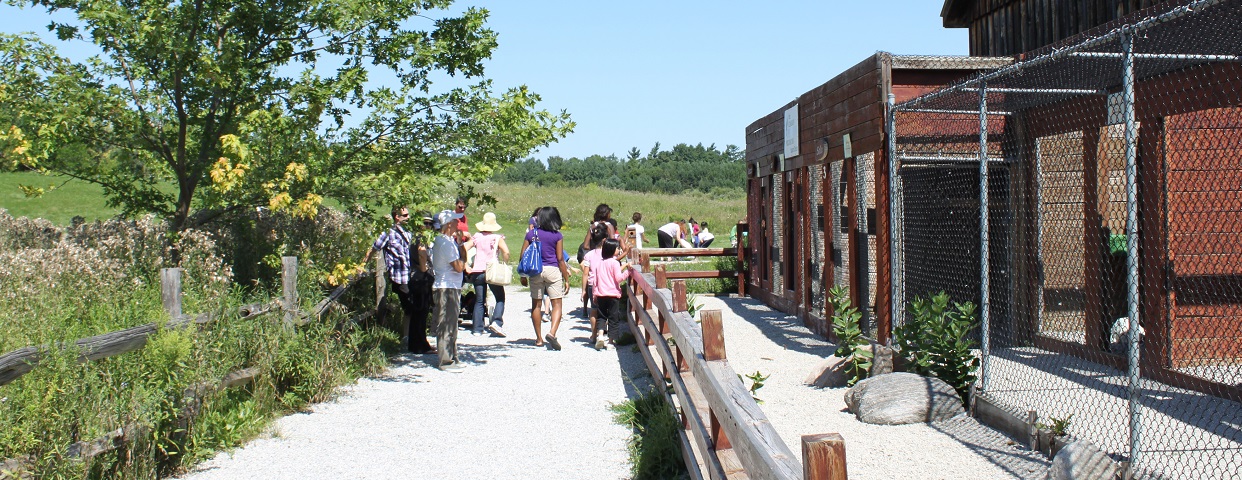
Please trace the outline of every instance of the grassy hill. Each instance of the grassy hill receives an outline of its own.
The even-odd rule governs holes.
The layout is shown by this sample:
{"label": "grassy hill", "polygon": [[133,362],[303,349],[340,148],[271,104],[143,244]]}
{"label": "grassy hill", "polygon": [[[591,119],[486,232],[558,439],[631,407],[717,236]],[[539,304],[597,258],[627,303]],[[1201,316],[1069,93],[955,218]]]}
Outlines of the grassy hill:
{"label": "grassy hill", "polygon": [[[0,207],[8,210],[10,215],[17,217],[39,217],[47,219],[58,225],[67,225],[74,216],[82,216],[88,221],[111,218],[119,213],[119,209],[106,207],[101,186],[60,176],[51,176],[30,172],[15,172],[13,173],[0,173]],[[19,189],[19,184],[43,188],[48,191],[41,197],[28,197]]]}

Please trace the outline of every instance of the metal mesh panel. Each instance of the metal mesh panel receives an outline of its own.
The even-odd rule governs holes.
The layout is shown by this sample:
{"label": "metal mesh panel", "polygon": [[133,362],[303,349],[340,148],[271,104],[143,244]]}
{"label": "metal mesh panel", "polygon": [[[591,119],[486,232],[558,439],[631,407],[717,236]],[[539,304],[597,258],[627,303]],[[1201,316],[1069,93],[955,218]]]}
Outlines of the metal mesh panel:
{"label": "metal mesh panel", "polygon": [[900,303],[943,290],[955,301],[980,304],[976,342],[982,362],[976,393],[1012,412],[1034,411],[1041,424],[1069,418],[1068,435],[1093,444],[1127,466],[1136,478],[1234,478],[1242,469],[1242,223],[1242,33],[1242,1],[1186,1],[1076,44],[1025,56],[1024,60],[895,106],[892,125],[897,188],[893,196],[895,286]]}
{"label": "metal mesh panel", "polygon": [[832,276],[834,286],[849,287],[849,269],[850,261],[848,253],[848,234],[845,211],[849,201],[844,178],[844,161],[834,161],[830,166],[831,207],[828,213],[833,216],[831,236],[832,240],[832,254],[835,267]]}
{"label": "metal mesh panel", "polygon": [[861,324],[869,337],[876,338],[877,331],[875,317],[877,271],[876,266],[876,237],[874,233],[874,226],[870,224],[874,217],[875,207],[875,176],[874,153],[868,153],[856,157],[857,187],[859,200],[858,219],[859,230],[863,233],[865,244],[859,246],[861,254],[865,255],[867,269],[865,279],[862,286],[866,291],[860,296],[865,302],[864,308],[859,308],[864,314]]}
{"label": "metal mesh panel", "polygon": [[772,292],[778,294],[784,290],[784,272],[788,266],[785,258],[784,245],[785,220],[784,216],[785,194],[785,173],[779,173],[772,176],[773,182],[772,190],[773,198],[771,203],[773,224],[773,230],[772,246],[774,253],[771,257],[773,266],[772,271]]}
{"label": "metal mesh panel", "polygon": [[823,186],[825,173],[828,169],[821,165],[816,165],[809,168],[809,186],[811,211],[811,233],[810,258],[811,303],[811,313],[822,318],[825,316],[825,306],[826,290],[823,283],[823,268],[830,266],[825,260],[824,255],[825,247],[824,222],[825,206],[823,192]]}

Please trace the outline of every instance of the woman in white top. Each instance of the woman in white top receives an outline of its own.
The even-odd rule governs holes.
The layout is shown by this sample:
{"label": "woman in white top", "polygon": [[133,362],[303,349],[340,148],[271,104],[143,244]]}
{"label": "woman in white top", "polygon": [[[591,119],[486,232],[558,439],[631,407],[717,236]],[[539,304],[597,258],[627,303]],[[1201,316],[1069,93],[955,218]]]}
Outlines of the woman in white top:
{"label": "woman in white top", "polygon": [[680,240],[684,238],[683,230],[684,220],[680,220],[675,222],[671,222],[660,227],[657,231],[657,235],[660,248],[675,248]]}
{"label": "woman in white top", "polygon": [[467,279],[474,287],[476,299],[473,311],[473,335],[484,335],[483,319],[486,308],[487,289],[491,291],[496,300],[487,329],[498,336],[505,336],[502,329],[505,300],[505,291],[502,285],[491,285],[486,283],[486,270],[489,263],[498,260],[498,252],[502,255],[505,263],[509,262],[510,254],[504,241],[505,237],[497,233],[502,227],[497,223],[495,213],[486,212],[482,221],[475,224],[478,231],[472,238],[475,254]]}

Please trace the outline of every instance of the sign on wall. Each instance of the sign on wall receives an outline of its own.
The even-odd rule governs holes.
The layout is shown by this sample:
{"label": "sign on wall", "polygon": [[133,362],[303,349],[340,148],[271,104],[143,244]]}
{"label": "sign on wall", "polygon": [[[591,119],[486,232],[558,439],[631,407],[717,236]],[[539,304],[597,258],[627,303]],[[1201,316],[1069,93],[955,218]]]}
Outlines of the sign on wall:
{"label": "sign on wall", "polygon": [[799,153],[798,105],[796,104],[784,111],[784,157],[788,159],[797,156]]}

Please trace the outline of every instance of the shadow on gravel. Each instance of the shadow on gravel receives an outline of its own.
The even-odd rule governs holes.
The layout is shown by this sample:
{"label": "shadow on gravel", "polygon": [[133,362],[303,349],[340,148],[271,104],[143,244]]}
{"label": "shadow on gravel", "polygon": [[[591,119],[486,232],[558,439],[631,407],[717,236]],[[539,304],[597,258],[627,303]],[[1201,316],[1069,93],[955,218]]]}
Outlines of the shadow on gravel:
{"label": "shadow on gravel", "polygon": [[835,345],[812,333],[795,317],[773,309],[754,298],[715,297],[722,302],[737,316],[758,328],[764,336],[777,345],[790,350],[825,357],[832,355]]}
{"label": "shadow on gravel", "polygon": [[927,424],[932,428],[950,437],[988,461],[1010,474],[1015,478],[1026,479],[1045,479],[1050,463],[1045,456],[1028,448],[999,432],[981,424],[973,418],[966,416],[959,416],[948,420]]}

